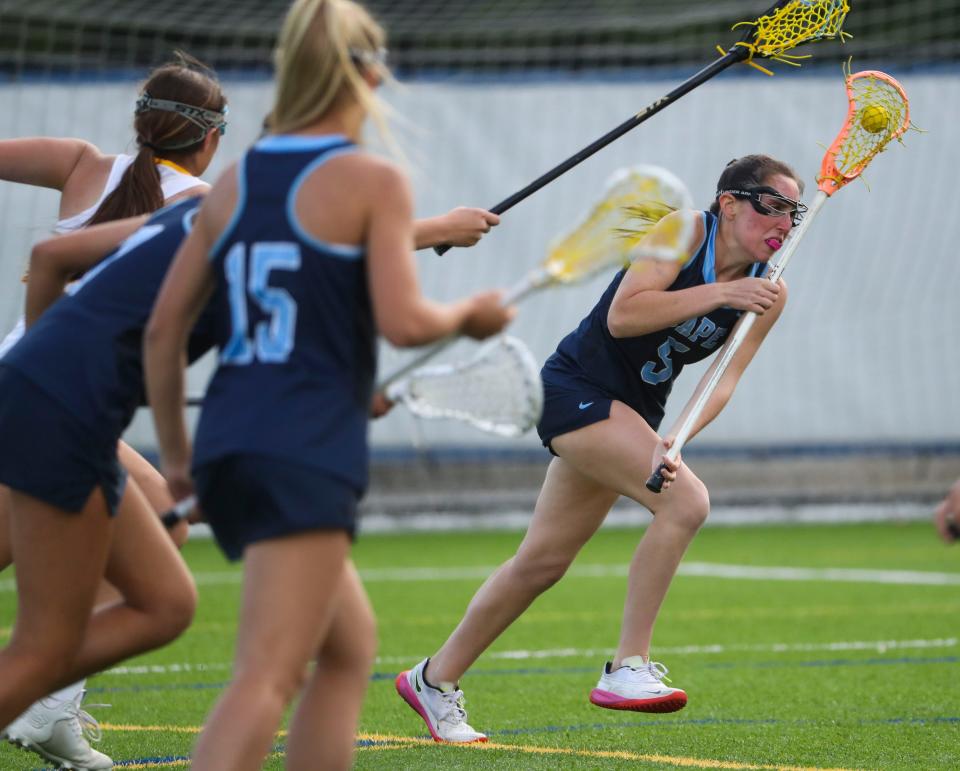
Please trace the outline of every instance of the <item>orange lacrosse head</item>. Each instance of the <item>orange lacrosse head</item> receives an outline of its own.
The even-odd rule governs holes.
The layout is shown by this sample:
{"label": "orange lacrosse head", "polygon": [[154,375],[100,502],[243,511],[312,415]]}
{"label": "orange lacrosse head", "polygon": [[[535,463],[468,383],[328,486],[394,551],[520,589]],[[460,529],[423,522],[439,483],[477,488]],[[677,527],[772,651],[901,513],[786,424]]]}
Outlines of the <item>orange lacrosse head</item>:
{"label": "orange lacrosse head", "polygon": [[847,76],[846,83],[849,104],[846,122],[824,157],[818,179],[818,188],[829,196],[858,176],[873,158],[885,148],[890,141],[900,138],[910,126],[909,104],[904,88],[892,77],[880,71],[863,71]]}

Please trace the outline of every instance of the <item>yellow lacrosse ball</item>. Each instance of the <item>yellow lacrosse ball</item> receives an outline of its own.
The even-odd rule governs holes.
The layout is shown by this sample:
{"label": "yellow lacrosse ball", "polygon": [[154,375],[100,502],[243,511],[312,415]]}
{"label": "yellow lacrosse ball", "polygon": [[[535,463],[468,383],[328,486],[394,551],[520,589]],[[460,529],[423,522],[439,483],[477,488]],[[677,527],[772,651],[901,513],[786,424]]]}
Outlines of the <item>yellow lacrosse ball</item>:
{"label": "yellow lacrosse ball", "polygon": [[883,132],[887,129],[889,122],[889,117],[885,108],[879,105],[869,105],[863,110],[860,120],[861,126],[867,131],[874,134]]}

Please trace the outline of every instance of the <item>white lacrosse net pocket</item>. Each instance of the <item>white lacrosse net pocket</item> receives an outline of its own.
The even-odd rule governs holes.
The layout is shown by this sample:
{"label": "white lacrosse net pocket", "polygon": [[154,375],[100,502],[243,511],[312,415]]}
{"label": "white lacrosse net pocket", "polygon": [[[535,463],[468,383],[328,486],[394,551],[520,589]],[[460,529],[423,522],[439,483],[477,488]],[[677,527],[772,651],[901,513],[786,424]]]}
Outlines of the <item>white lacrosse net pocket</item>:
{"label": "white lacrosse net pocket", "polygon": [[527,347],[519,339],[503,336],[485,345],[470,359],[464,362],[426,366],[413,372],[408,378],[391,386],[386,394],[391,400],[403,402],[413,414],[426,418],[446,418],[464,421],[483,431],[506,437],[519,436],[535,426],[542,413],[543,391],[537,364]]}

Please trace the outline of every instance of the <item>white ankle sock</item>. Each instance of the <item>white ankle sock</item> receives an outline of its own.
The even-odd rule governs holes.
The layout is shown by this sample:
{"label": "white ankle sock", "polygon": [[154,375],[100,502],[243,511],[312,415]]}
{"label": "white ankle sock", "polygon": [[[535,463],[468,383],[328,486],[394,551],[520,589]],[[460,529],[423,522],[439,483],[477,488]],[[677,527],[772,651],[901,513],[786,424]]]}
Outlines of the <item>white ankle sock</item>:
{"label": "white ankle sock", "polygon": [[86,680],[83,679],[51,694],[47,698],[55,699],[59,702],[65,702],[74,700],[78,694],[84,692]]}

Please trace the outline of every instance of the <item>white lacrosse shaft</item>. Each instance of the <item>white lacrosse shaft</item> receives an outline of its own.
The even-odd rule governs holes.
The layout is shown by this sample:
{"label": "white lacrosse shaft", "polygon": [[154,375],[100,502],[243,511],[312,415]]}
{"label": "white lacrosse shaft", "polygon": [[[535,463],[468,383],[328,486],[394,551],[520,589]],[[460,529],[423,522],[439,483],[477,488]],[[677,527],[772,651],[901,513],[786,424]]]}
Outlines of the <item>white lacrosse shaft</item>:
{"label": "white lacrosse shaft", "polygon": [[[717,361],[708,380],[695,401],[688,411],[676,434],[673,444],[663,457],[672,462],[676,460],[699,418],[733,358],[759,315],[754,312],[744,312],[730,337],[722,348]],[[767,277],[771,281],[777,281],[822,206],[829,196],[822,191],[818,191],[810,206],[807,214],[797,228],[792,230],[780,251],[776,262],[771,267]],[[661,464],[658,468],[647,480],[646,487],[652,492],[657,493],[661,491],[664,481],[662,474],[665,464]]]}
{"label": "white lacrosse shaft", "polygon": [[[389,386],[405,377],[445,350],[462,337],[455,334],[450,335],[431,345],[416,356],[380,381],[375,387],[375,393],[385,393]],[[507,306],[517,303],[554,281],[552,274],[546,268],[540,268],[533,271],[507,291],[503,296],[502,305]]]}

